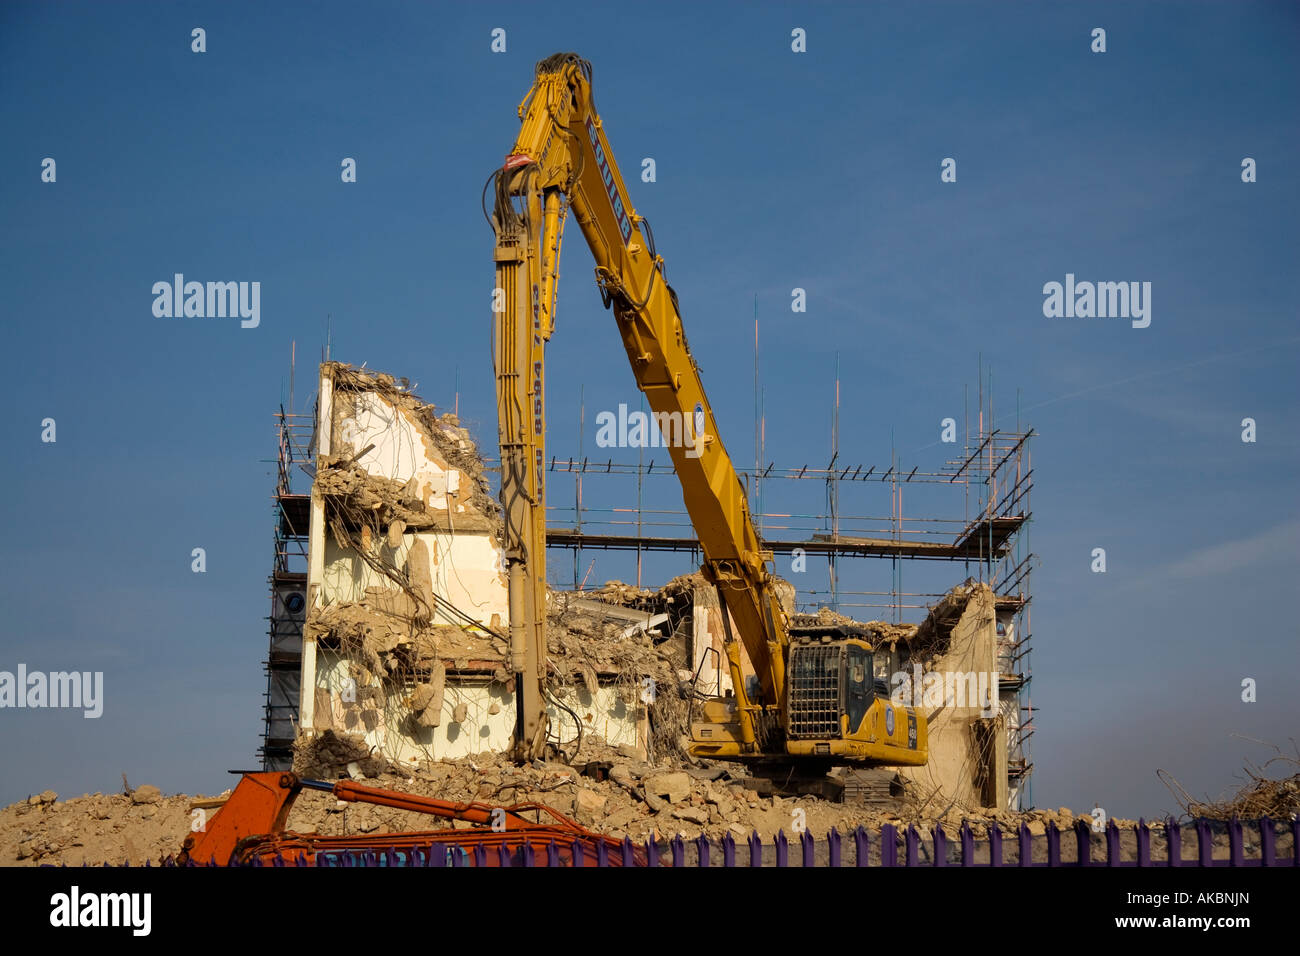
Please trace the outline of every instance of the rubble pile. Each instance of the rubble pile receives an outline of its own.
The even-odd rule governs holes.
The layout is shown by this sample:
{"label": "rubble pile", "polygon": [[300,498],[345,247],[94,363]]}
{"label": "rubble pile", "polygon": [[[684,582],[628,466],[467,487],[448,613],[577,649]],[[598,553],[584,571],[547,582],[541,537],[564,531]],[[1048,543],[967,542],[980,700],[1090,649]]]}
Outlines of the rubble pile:
{"label": "rubble pile", "polygon": [[[642,841],[653,835],[660,840],[674,836],[746,839],[755,831],[767,842],[779,833],[794,834],[797,820],[818,836],[833,827],[843,834],[859,826],[874,830],[887,823],[902,827],[910,823],[927,830],[940,825],[954,837],[965,819],[980,839],[995,820],[1006,833],[1024,823],[1032,834],[1042,836],[1050,823],[1064,830],[1084,820],[1091,825],[1090,811],[1051,810],[926,813],[906,799],[893,809],[832,802],[812,796],[765,796],[739,765],[671,759],[647,762],[631,746],[610,747],[598,738],[588,738],[571,764],[545,760],[519,767],[501,755],[486,753],[450,761],[429,762],[403,775],[382,774],[364,783],[456,801],[475,801],[505,806],[534,802],[544,804],[597,832]],[[426,816],[376,808],[337,807],[329,795],[309,794],[318,797],[314,812],[301,807],[301,822],[326,835],[434,827]],[[1135,821],[1115,820],[1121,828]],[[290,816],[291,829],[297,826],[295,815]]]}
{"label": "rubble pile", "polygon": [[818,610],[816,614],[792,614],[790,620],[792,626],[833,626],[842,625],[867,630],[869,639],[877,645],[888,644],[891,650],[898,641],[910,642],[915,641],[919,628],[916,624],[893,624],[881,621],[860,622],[824,607]]}
{"label": "rubble pile", "polygon": [[[445,513],[432,511],[417,494],[414,479],[404,483],[393,479],[372,475],[352,462],[353,454],[320,456],[315,483],[322,494],[333,496],[336,504],[354,514],[370,517],[380,525],[390,527],[400,524],[402,528],[416,531],[448,525],[449,521]],[[499,524],[493,516],[472,511],[451,516],[450,523],[460,530],[495,530]]]}
{"label": "rubble pile", "polygon": [[1171,775],[1162,770],[1159,774],[1188,817],[1220,820],[1247,819],[1265,816],[1275,820],[1294,820],[1300,812],[1300,771],[1277,777],[1276,769],[1269,776],[1269,768],[1276,763],[1288,770],[1300,769],[1300,747],[1293,742],[1293,754],[1288,754],[1275,747],[1277,754],[1258,767],[1247,761],[1243,769],[1247,782],[1232,795],[1219,800],[1193,798]]}
{"label": "rubble pile", "polygon": [[1266,816],[1276,820],[1294,819],[1300,812],[1300,774],[1296,774],[1287,779],[1275,780],[1257,777],[1234,796],[1226,801],[1204,803],[1193,801],[1186,807],[1190,816],[1222,820],[1243,819]]}
{"label": "rubble pile", "polygon": [[351,659],[352,675],[359,685],[369,685],[372,675],[383,679],[398,678],[417,670],[426,670],[439,660],[473,659],[478,660],[501,660],[507,642],[496,634],[476,632],[450,626],[421,624],[409,617],[391,612],[371,601],[364,603],[342,603],[331,605],[314,613],[305,626],[305,634],[319,640],[327,638],[338,646]]}
{"label": "rubble pile", "polygon": [[0,866],[62,864],[70,866],[106,863],[143,865],[147,860],[155,864],[169,855],[175,855],[192,825],[191,797],[162,795],[157,787],[146,785],[122,794],[90,794],[60,802],[51,790],[0,810]]}
{"label": "rubble pile", "polygon": [[[972,815],[914,816],[905,805],[894,811],[833,803],[810,797],[762,796],[747,787],[743,770],[723,765],[699,766],[671,760],[648,764],[629,747],[611,748],[598,739],[589,739],[573,765],[545,761],[519,766],[494,753],[426,764],[398,775],[373,762],[344,735],[322,744],[318,756],[368,785],[461,802],[475,801],[502,806],[532,802],[544,804],[597,832],[641,842],[653,835],[661,842],[674,836],[720,838],[729,833],[739,844],[755,832],[768,844],[779,831],[792,838],[798,819],[819,840],[834,826],[842,835],[861,825],[875,834],[886,823],[901,827],[912,824],[926,834],[938,825],[954,841],[965,818],[977,839],[984,839],[995,821],[1006,837],[1004,851],[1014,855],[1015,835],[1022,823],[1035,838],[1044,836],[1049,825],[1070,833],[1082,821],[1091,832],[1092,810],[983,811]],[[91,794],[61,802],[51,790],[0,810],[0,866],[159,862],[178,851],[198,812],[212,814],[219,799],[161,794],[156,787],[143,786],[123,794]],[[463,827],[468,824],[368,804],[342,803],[326,792],[303,790],[288,817],[288,829],[304,834],[347,835]],[[1121,847],[1130,859],[1134,849],[1133,820],[1114,820],[1122,831]],[[1164,843],[1162,824],[1153,824],[1153,858],[1162,859]],[[1277,830],[1277,853],[1290,854],[1289,823]],[[1215,856],[1227,855],[1227,834],[1214,831]],[[1104,834],[1092,833],[1092,852],[1095,859],[1104,856]],[[1035,860],[1045,859],[1045,840],[1035,839]],[[1184,836],[1185,854],[1194,855],[1194,837]],[[1061,840],[1063,851],[1073,852],[1073,836]]]}
{"label": "rubble pile", "polygon": [[293,772],[305,779],[338,779],[344,776],[377,777],[390,769],[389,763],[380,755],[374,754],[361,736],[326,730],[316,735],[299,737],[294,746]]}

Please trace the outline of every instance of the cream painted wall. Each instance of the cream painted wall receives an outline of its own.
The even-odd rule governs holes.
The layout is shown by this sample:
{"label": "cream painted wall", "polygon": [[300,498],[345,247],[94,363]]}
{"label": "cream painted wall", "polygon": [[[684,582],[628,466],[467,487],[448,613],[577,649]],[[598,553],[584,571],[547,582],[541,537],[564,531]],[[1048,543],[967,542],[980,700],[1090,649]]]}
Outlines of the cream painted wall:
{"label": "cream painted wall", "polygon": [[[498,616],[498,627],[508,627],[508,592],[505,578],[500,568],[503,556],[501,548],[490,534],[477,532],[407,532],[397,550],[389,548],[386,543],[380,543],[377,555],[399,568],[403,567],[416,539],[423,540],[429,552],[433,591],[482,623],[491,625],[493,616]],[[368,587],[394,588],[393,582],[373,570],[351,549],[340,548],[331,536],[326,541],[321,596],[323,606],[338,602],[357,602],[363,600]],[[435,623],[454,623],[439,613]]]}
{"label": "cream painted wall", "polygon": [[[485,679],[447,675],[441,722],[436,728],[420,727],[408,718],[401,694],[386,699],[351,686],[346,662],[336,651],[318,651],[316,687],[328,695],[328,707],[317,706],[315,731],[328,729],[362,735],[369,745],[391,761],[402,763],[433,759],[453,759],[485,752],[503,752],[510,747],[515,723],[515,703],[511,685],[490,683]],[[612,685],[602,685],[593,697],[584,687],[571,690],[560,699],[584,721],[583,734],[598,734],[612,745],[637,743],[636,705],[625,700],[625,691]],[[552,704],[548,704],[552,733],[566,747],[577,738],[572,716]],[[463,702],[467,708],[467,720],[457,723],[452,720],[457,705]],[[494,702],[499,706],[499,713],[489,713]],[[355,704],[346,699],[355,695]],[[370,687],[378,688],[377,678]]]}

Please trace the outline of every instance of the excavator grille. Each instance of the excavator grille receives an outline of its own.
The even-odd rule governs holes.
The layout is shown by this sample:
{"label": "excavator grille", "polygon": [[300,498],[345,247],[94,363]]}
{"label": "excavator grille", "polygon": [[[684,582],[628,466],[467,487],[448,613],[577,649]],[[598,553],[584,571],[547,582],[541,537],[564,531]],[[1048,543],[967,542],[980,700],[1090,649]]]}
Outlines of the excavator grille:
{"label": "excavator grille", "polygon": [[793,738],[837,738],[841,736],[841,682],[843,645],[808,644],[792,647],[790,672],[788,676],[790,701],[789,716],[789,736]]}

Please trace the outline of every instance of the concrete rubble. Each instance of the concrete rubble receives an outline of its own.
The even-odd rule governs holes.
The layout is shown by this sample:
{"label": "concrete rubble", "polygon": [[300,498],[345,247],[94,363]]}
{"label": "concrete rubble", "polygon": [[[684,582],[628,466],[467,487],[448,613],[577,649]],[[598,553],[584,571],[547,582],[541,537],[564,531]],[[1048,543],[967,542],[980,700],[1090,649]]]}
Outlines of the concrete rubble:
{"label": "concrete rubble", "polygon": [[[739,844],[756,832],[767,843],[780,831],[791,838],[796,809],[802,811],[808,830],[821,840],[832,826],[843,834],[860,825],[875,833],[882,824],[914,824],[925,833],[940,825],[949,837],[957,838],[962,816],[912,817],[908,813],[866,809],[805,798],[760,797],[742,786],[743,778],[717,768],[653,766],[615,748],[595,744],[582,756],[593,758],[577,766],[541,761],[522,767],[490,754],[430,764],[409,775],[378,774],[363,783],[457,801],[479,801],[501,806],[530,802],[544,803],[596,832],[643,841],[653,834],[660,841],[674,836],[722,838],[728,832]],[[50,791],[0,810],[0,866],[159,862],[177,852],[194,819],[195,802],[212,803],[206,798],[171,795],[140,801],[135,794],[89,794],[62,802]],[[422,814],[339,801],[325,792],[303,791],[290,813],[288,828],[297,832],[340,835],[466,827]],[[993,821],[1008,835],[1007,852],[1014,852],[1014,832],[1022,822],[1033,836],[1041,837],[1050,823],[1063,831],[1091,818],[1091,810],[994,811],[966,816],[977,838],[985,837]],[[1152,824],[1155,855],[1159,860],[1164,838],[1161,823]],[[1278,830],[1278,853],[1291,852],[1286,828]],[[1102,834],[1092,834],[1093,855],[1105,853]],[[1227,836],[1215,833],[1216,855],[1227,851]],[[1073,854],[1074,836],[1061,839],[1064,853]],[[1186,854],[1194,854],[1195,837],[1185,836]],[[1132,852],[1132,829],[1124,833],[1126,852]],[[1131,828],[1135,821],[1115,819],[1120,828]],[[1036,860],[1046,841],[1037,840]]]}

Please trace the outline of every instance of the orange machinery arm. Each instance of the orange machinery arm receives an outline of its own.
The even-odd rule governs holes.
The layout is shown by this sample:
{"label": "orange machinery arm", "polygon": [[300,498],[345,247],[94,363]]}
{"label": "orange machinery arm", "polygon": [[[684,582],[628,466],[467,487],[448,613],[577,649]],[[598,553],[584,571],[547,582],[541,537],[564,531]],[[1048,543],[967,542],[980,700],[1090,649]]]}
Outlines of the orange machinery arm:
{"label": "orange machinery arm", "polygon": [[[677,423],[680,440],[667,440],[688,511],[704,554],[703,575],[717,588],[725,613],[728,609],[761,684],[760,699],[747,700],[735,639],[726,641],[743,742],[749,750],[760,750],[767,733],[777,725],[785,681],[787,623],[768,569],[772,553],[762,551],[741,482],[720,438],[714,416],[685,336],[675,293],[667,282],[647,223],[633,209],[593,101],[590,63],[571,53],[553,55],[537,65],[535,82],[518,110],[523,124],[512,151],[494,178],[497,281],[495,343],[507,559],[511,597],[512,660],[516,674],[527,675],[525,691],[540,699],[540,665],[527,657],[545,648],[544,346],[554,327],[555,294],[562,229],[569,206],[595,259],[595,277],[606,306],[611,307],[637,382],[659,422]],[[529,723],[527,699],[522,700],[519,739],[534,740],[545,714]]]}
{"label": "orange machinery arm", "polygon": [[[277,855],[293,860],[300,853],[309,861],[319,852],[427,847],[432,843],[453,843],[466,847],[504,847],[511,852],[526,844],[537,850],[556,840],[564,845],[566,859],[572,859],[569,850],[575,840],[586,846],[594,863],[598,842],[612,855],[622,849],[618,841],[588,831],[569,818],[543,805],[531,803],[500,807],[478,802],[460,803],[366,786],[346,779],[332,783],[299,779],[294,773],[278,772],[246,772],[228,800],[203,827],[185,838],[177,863],[246,863],[256,857],[268,862]],[[285,829],[291,807],[303,788],[329,791],[337,800],[382,806],[472,823],[477,829],[387,833],[333,837],[294,833]],[[549,824],[530,821],[524,813],[546,813],[555,821]]]}

